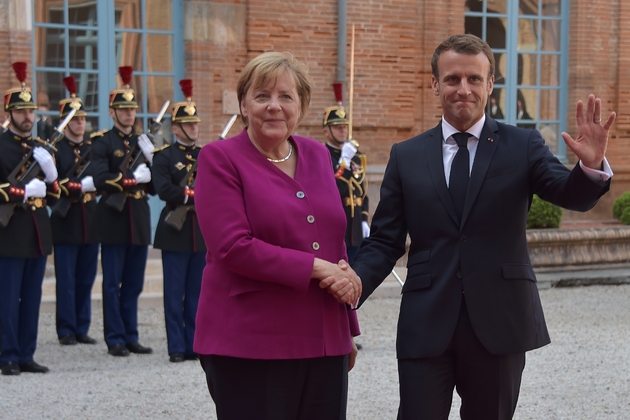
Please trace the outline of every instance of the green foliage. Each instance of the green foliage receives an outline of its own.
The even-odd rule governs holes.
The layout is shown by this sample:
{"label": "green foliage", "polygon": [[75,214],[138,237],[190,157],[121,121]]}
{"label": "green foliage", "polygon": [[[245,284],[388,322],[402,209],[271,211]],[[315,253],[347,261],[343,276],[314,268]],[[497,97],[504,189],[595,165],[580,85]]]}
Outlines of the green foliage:
{"label": "green foliage", "polygon": [[625,225],[630,225],[630,192],[626,192],[619,197],[615,202],[612,207],[613,217],[618,220]]}
{"label": "green foliage", "polygon": [[541,199],[536,195],[534,195],[531,207],[529,213],[526,227],[529,229],[552,228],[559,228],[562,216],[562,208]]}

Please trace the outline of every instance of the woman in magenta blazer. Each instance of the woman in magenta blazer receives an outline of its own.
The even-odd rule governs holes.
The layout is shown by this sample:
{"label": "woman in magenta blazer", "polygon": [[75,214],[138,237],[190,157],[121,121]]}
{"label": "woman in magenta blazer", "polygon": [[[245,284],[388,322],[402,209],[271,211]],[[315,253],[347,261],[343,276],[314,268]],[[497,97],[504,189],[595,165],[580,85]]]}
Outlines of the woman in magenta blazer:
{"label": "woman in magenta blazer", "polygon": [[[200,153],[196,184],[195,203],[200,226],[208,248],[198,309],[194,349],[199,355],[219,419],[345,419],[347,391],[347,373],[354,363],[356,349],[352,337],[360,334],[356,314],[350,307],[362,293],[360,281],[349,267],[343,269],[336,263],[346,258],[344,241],[345,219],[335,182],[329,153],[320,142],[291,134],[310,103],[311,85],[304,67],[289,54],[270,52],[258,56],[245,67],[237,84],[237,95],[246,129],[235,137],[206,145]],[[319,281],[330,276],[336,279],[328,289],[320,288]]]}

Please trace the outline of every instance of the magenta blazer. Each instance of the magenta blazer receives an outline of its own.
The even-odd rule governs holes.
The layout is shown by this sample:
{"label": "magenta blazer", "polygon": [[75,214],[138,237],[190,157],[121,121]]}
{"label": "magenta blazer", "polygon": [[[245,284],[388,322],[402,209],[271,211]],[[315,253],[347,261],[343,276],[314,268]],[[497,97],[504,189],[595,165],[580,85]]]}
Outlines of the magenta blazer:
{"label": "magenta blazer", "polygon": [[196,353],[256,359],[289,359],[344,355],[352,351],[351,337],[360,334],[356,312],[339,303],[311,277],[315,256],[334,263],[346,257],[344,238],[346,222],[335,181],[329,152],[321,143],[304,137],[292,136],[298,156],[295,178],[291,178],[266,159],[255,147],[245,130],[237,136],[208,144],[200,151],[195,190],[195,204],[200,226],[208,248],[197,314],[194,347]]}

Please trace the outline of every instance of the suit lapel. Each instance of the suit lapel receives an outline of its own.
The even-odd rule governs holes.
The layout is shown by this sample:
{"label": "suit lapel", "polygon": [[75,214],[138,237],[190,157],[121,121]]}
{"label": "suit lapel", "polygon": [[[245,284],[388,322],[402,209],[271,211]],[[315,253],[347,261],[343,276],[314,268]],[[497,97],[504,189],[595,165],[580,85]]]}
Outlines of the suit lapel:
{"label": "suit lapel", "polygon": [[449,214],[457,225],[458,219],[455,207],[453,203],[446,183],[444,166],[442,145],[443,141],[441,123],[430,132],[430,137],[427,143],[427,162],[434,186],[442,202]]}
{"label": "suit lapel", "polygon": [[487,116],[486,121],[482,130],[477,149],[469,182],[466,199],[463,212],[461,226],[464,225],[482,186],[488,169],[499,142],[500,138],[496,121]]}

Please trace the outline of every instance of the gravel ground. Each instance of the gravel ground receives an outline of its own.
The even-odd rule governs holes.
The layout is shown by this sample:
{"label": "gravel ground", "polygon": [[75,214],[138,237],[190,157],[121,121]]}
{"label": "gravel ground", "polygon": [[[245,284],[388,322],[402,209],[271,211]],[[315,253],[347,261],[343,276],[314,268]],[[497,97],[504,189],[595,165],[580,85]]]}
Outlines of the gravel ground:
{"label": "gravel ground", "polygon": [[[207,392],[204,375],[198,362],[168,363],[162,308],[143,307],[139,313],[141,343],[154,347],[154,354],[115,358],[107,355],[102,336],[102,314],[99,305],[95,305],[91,334],[99,339],[98,345],[59,346],[54,329],[54,313],[41,313],[39,340],[35,360],[51,368],[51,372],[43,375],[25,373],[17,377],[0,376],[0,419],[215,419],[214,406]],[[528,354],[516,419],[552,420],[557,419],[630,419],[630,285],[541,290],[541,295],[553,344]],[[398,399],[394,339],[399,300],[391,298],[369,300],[359,311],[363,335],[356,340],[363,345],[356,368],[350,373],[350,388],[348,406],[348,419],[395,419]],[[459,402],[455,396],[450,419],[457,419]]]}

